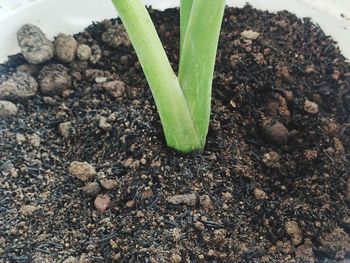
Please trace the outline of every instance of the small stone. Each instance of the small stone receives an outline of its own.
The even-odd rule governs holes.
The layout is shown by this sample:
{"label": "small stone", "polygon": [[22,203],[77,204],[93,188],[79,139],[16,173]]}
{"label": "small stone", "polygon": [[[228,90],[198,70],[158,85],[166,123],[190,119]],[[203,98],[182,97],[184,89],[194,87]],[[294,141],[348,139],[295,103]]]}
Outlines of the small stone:
{"label": "small stone", "polygon": [[89,60],[92,64],[96,64],[101,58],[102,56],[102,52],[99,46],[100,45],[95,44],[93,46],[92,44],[91,51],[92,53],[89,59]]}
{"label": "small stone", "polygon": [[341,74],[339,70],[334,70],[332,76],[333,80],[338,81],[340,77]]}
{"label": "small stone", "polygon": [[86,194],[88,196],[94,197],[98,195],[100,193],[101,189],[101,188],[97,182],[90,182],[80,189],[84,192],[82,193]]}
{"label": "small stone", "polygon": [[94,205],[96,209],[103,213],[104,212],[110,207],[111,203],[110,197],[106,195],[99,195],[95,198],[94,202]]}
{"label": "small stone", "polygon": [[178,254],[173,254],[171,257],[171,262],[174,263],[180,263],[182,260],[181,256]]}
{"label": "small stone", "polygon": [[319,110],[318,107],[318,105],[314,102],[308,101],[310,100],[305,100],[304,105],[304,110],[309,113],[312,114],[317,114]]}
{"label": "small stone", "polygon": [[291,238],[294,245],[298,245],[302,242],[303,236],[302,237],[302,232],[297,223],[298,222],[292,221],[290,221],[285,224],[285,230],[287,233]]}
{"label": "small stone", "polygon": [[107,79],[106,77],[97,77],[96,76],[95,81],[97,84],[104,83],[108,80]]}
{"label": "small stone", "polygon": [[303,245],[298,246],[295,252],[296,256],[296,259],[300,261],[301,262],[306,262],[313,263],[315,262],[315,258],[312,247],[312,243],[310,239],[305,239],[305,241]]}
{"label": "small stone", "polygon": [[196,195],[194,194],[186,194],[184,195],[175,195],[168,198],[167,201],[172,204],[177,205],[182,205],[180,204],[191,206],[195,206],[196,204]]}
{"label": "small stone", "polygon": [[51,64],[53,65],[48,65],[44,67],[41,71],[38,76],[39,80],[40,91],[45,95],[53,96],[54,95],[62,95],[63,92],[68,89],[71,88],[72,83],[72,79],[68,73],[68,69],[62,65],[60,64]]}
{"label": "small stone", "polygon": [[38,85],[35,79],[28,74],[26,73],[14,73],[13,75],[6,80],[2,82],[0,82],[0,99],[11,100],[24,100],[29,98],[35,95],[37,91],[38,87]]}
{"label": "small stone", "polygon": [[70,136],[71,128],[71,122],[63,122],[65,123],[60,123],[59,126],[59,131],[62,137],[64,138],[68,138]]}
{"label": "small stone", "polygon": [[194,222],[196,223],[194,224],[196,229],[201,231],[205,229],[205,227],[203,223],[199,221],[196,221],[198,222]]}
{"label": "small stone", "polygon": [[24,135],[22,134],[17,133],[16,136],[16,142],[18,145],[22,145],[22,143],[26,141],[26,139]]}
{"label": "small stone", "polygon": [[100,117],[99,122],[99,127],[103,130],[107,131],[111,131],[112,130],[112,126],[111,124],[107,122],[107,118],[103,117]]}
{"label": "small stone", "polygon": [[263,190],[256,188],[255,187],[253,194],[255,199],[258,200],[263,200],[267,199],[267,195]]}
{"label": "small stone", "polygon": [[260,35],[261,34],[252,30],[246,30],[242,32],[241,33],[240,35],[244,38],[249,40],[253,40],[257,39]]}
{"label": "small stone", "polygon": [[105,76],[105,72],[101,70],[97,69],[86,69],[85,71],[85,75],[86,79],[91,80],[101,77],[104,77]]}
{"label": "small stone", "polygon": [[77,51],[77,56],[80,61],[85,61],[89,60],[90,56],[91,58],[92,53],[91,49],[88,45],[84,44],[82,44],[78,46]]}
{"label": "small stone", "polygon": [[119,80],[114,80],[116,81],[112,81],[104,83],[102,86],[112,97],[117,98],[123,97],[125,92],[126,86],[124,82]]}
{"label": "small stone", "polygon": [[334,136],[338,133],[339,129],[338,124],[332,121],[328,121],[330,122],[325,123],[323,127],[323,131],[329,136]]}
{"label": "small stone", "polygon": [[75,40],[73,36],[67,35],[60,33],[56,38],[54,42],[55,52],[57,59],[61,62],[66,63],[70,63],[74,61],[77,50],[78,45],[76,40]]}
{"label": "small stone", "polygon": [[104,188],[108,190],[114,189],[118,188],[119,185],[118,181],[110,179],[103,179],[101,180],[100,181],[100,182],[103,188]]}
{"label": "small stone", "polygon": [[92,178],[96,176],[96,171],[94,167],[88,163],[87,162],[83,162],[73,161],[70,165],[69,170],[70,174],[76,177],[82,181],[88,181],[92,179]]}
{"label": "small stone", "polygon": [[40,136],[36,134],[31,134],[33,135],[27,135],[29,142],[32,146],[36,148],[40,146],[41,142],[41,140]]}
{"label": "small stone", "polygon": [[231,193],[227,192],[223,192],[222,194],[222,198],[226,201],[229,201],[233,199],[233,195]]}
{"label": "small stone", "polygon": [[102,35],[102,41],[109,45],[110,46],[115,48],[121,45],[125,46],[129,46],[130,45],[130,41],[127,33],[122,25],[114,25],[116,26],[111,26],[107,28],[107,29]]}
{"label": "small stone", "polygon": [[273,124],[267,124],[262,127],[264,135],[265,135],[266,139],[276,144],[278,144],[282,145],[287,143],[289,138],[289,132],[287,128],[280,122],[277,122]]}
{"label": "small stone", "polygon": [[47,61],[53,57],[54,53],[54,49],[53,45],[50,40],[48,40],[44,33],[37,27],[30,24],[26,24],[21,27],[17,33],[17,40],[24,58],[30,63],[34,64],[38,64],[43,63]]}
{"label": "small stone", "polygon": [[133,200],[131,200],[127,202],[126,205],[128,208],[133,208],[135,205],[135,201]]}
{"label": "small stone", "polygon": [[315,160],[317,158],[318,154],[317,150],[305,150],[304,153],[305,158],[310,161]]}
{"label": "small stone", "polygon": [[210,210],[213,207],[211,199],[209,195],[203,195],[199,197],[199,202],[202,207],[206,210]]}
{"label": "small stone", "polygon": [[270,168],[279,168],[280,166],[280,156],[277,152],[273,151],[271,151],[269,152],[264,154],[262,160],[265,165]]}
{"label": "small stone", "polygon": [[350,251],[350,238],[348,234],[342,229],[338,227],[336,227],[331,233],[325,234],[320,238],[321,250],[325,253],[331,257],[339,260],[340,259],[344,259],[344,258]]}
{"label": "small stone", "polygon": [[32,75],[36,74],[40,68],[38,65],[36,65],[25,63],[27,64],[23,64],[17,67],[16,70],[17,73],[22,73]]}
{"label": "small stone", "polygon": [[0,100],[0,119],[5,118],[9,118],[17,115],[18,110],[17,106],[13,103],[8,101]]}
{"label": "small stone", "polygon": [[19,211],[22,215],[26,216],[30,216],[36,211],[40,208],[39,207],[31,205],[25,205],[21,206],[21,207]]}

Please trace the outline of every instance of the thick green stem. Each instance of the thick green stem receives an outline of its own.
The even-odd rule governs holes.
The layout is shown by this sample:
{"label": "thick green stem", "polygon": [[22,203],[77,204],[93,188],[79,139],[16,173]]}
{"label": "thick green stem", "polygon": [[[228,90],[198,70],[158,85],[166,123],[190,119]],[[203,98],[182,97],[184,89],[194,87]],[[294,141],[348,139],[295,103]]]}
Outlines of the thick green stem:
{"label": "thick green stem", "polygon": [[202,145],[204,146],[209,125],[211,105],[211,96],[212,84],[215,62],[220,31],[226,0],[194,0],[193,3],[180,58],[179,77],[180,84],[189,106],[196,131],[199,136]]}
{"label": "thick green stem", "polygon": [[138,57],[152,92],[161,120],[167,143],[171,147],[181,152],[185,153],[202,148],[202,144],[198,136],[184,95],[177,78],[172,69],[150,17],[142,1],[140,0],[112,0],[127,31]]}
{"label": "thick green stem", "polygon": [[190,16],[192,8],[193,2],[193,0],[180,0],[180,55],[183,48],[183,45],[185,37],[187,31],[188,23]]}

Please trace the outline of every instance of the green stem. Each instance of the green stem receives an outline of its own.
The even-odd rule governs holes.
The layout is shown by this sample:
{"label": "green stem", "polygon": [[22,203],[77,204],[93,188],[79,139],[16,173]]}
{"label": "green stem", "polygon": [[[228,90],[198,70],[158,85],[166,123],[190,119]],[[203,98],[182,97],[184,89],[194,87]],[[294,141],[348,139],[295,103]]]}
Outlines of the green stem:
{"label": "green stem", "polygon": [[202,144],[197,135],[187,103],[177,78],[173,71],[150,17],[142,1],[140,0],[112,0],[128,33],[146,77],[151,89],[160,117],[168,146],[172,147],[181,152],[186,153],[202,148]]}
{"label": "green stem", "polygon": [[183,47],[183,45],[184,41],[188,26],[188,21],[189,21],[193,3],[193,0],[180,0],[180,54],[181,54]]}
{"label": "green stem", "polygon": [[194,126],[202,144],[204,146],[208,130],[210,117],[211,103],[211,97],[212,83],[220,30],[224,12],[225,4],[226,0],[194,0],[185,36],[180,59],[179,74],[179,79],[181,87],[184,93],[194,122]]}

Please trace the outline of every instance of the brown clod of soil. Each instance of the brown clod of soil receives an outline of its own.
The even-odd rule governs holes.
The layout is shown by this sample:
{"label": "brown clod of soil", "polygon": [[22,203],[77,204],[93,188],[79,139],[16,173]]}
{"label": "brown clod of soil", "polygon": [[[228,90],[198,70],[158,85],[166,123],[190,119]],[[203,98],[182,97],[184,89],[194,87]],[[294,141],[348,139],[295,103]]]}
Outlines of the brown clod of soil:
{"label": "brown clod of soil", "polygon": [[277,122],[273,124],[267,124],[263,125],[262,129],[266,139],[271,142],[275,143],[276,144],[282,145],[287,143],[289,138],[289,132],[287,128],[280,122]]}
{"label": "brown clod of soil", "polygon": [[338,227],[331,232],[332,233],[325,234],[321,237],[320,241],[321,245],[320,249],[331,257],[337,259],[344,259],[346,255],[349,255],[350,251],[350,238],[348,234],[342,229]]}
{"label": "brown clod of soil", "polygon": [[297,222],[293,221],[288,221],[285,225],[285,229],[286,233],[290,236],[294,245],[299,245],[302,241],[303,237],[301,229],[299,227]]}
{"label": "brown clod of soil", "polygon": [[82,181],[88,181],[92,179],[96,175],[96,171],[94,167],[88,163],[86,162],[82,162],[74,161],[70,163],[69,170],[70,174]]}
{"label": "brown clod of soil", "polygon": [[168,198],[167,197],[167,201],[171,204],[178,205],[182,205],[195,206],[196,204],[196,195],[194,194],[187,194],[183,195],[175,195]]}

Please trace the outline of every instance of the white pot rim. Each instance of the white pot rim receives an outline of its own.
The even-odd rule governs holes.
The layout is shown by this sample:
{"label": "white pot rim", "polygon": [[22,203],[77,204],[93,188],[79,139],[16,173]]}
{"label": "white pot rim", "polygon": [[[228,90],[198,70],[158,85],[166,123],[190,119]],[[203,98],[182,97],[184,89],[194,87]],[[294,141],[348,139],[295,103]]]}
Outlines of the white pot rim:
{"label": "white pot rim", "polygon": [[[20,26],[26,23],[31,23],[40,27],[47,35],[51,39],[60,32],[71,34],[80,32],[93,21],[98,21],[118,16],[110,0],[31,0],[3,0],[0,3],[0,30],[2,38],[0,42],[0,63],[5,62],[8,55],[17,54],[19,50],[16,39],[16,33]],[[314,23],[319,24],[326,34],[331,36],[337,42],[342,53],[346,58],[350,58],[350,0],[274,0],[228,0],[227,4],[231,6],[242,7],[247,3],[259,9],[275,12],[285,10],[295,13],[299,17],[310,17]],[[168,8],[179,6],[179,0],[144,0],[145,4],[161,10]]]}

